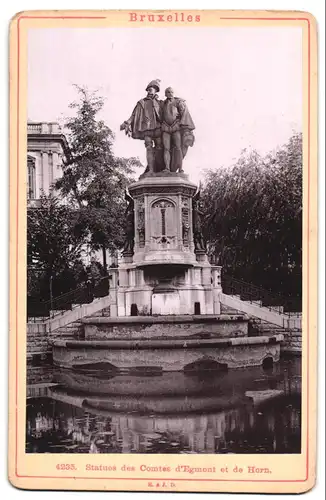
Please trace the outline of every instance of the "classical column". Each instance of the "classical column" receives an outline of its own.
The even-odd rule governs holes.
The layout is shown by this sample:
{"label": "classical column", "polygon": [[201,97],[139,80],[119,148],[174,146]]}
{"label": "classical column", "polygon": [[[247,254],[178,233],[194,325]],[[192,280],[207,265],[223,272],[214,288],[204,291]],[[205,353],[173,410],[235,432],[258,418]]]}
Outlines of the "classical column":
{"label": "classical column", "polygon": [[49,151],[48,154],[48,160],[49,178],[49,189],[52,185],[54,180],[54,170],[53,155],[52,151]]}
{"label": "classical column", "polygon": [[58,178],[62,176],[62,169],[59,169],[59,157],[57,152],[55,151],[52,152],[53,164],[53,181],[57,180]]}
{"label": "classical column", "polygon": [[49,167],[48,156],[48,152],[43,151],[42,158],[42,162],[43,182],[43,188],[44,194],[48,195],[49,193]]}
{"label": "classical column", "polygon": [[35,165],[36,173],[36,185],[35,198],[38,199],[40,198],[42,186],[43,185],[42,158],[42,152],[40,152],[36,157]]}

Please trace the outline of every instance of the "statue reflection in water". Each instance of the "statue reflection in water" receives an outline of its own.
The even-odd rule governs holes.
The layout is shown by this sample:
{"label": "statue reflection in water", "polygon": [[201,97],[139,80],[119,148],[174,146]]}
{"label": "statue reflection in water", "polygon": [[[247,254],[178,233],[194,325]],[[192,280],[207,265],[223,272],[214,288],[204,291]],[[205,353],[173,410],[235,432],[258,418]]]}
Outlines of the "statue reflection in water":
{"label": "statue reflection in water", "polygon": [[[219,374],[206,377],[186,376],[182,374],[176,374],[175,394],[168,379],[169,394],[154,394],[155,378],[160,391],[164,385],[164,378],[158,377],[128,377],[129,383],[122,375],[108,379],[95,374],[80,374],[62,371],[53,379],[61,384],[50,388],[41,398],[29,397],[27,408],[27,452],[78,453],[300,453],[300,425],[301,421],[300,402],[300,376],[294,376],[286,381],[278,375],[261,378],[262,369],[258,367],[249,370],[251,377],[246,373]],[[266,400],[256,400],[245,395],[241,388],[251,386],[258,388],[257,394],[271,394]],[[146,380],[152,382],[152,396],[145,395],[140,388]],[[183,387],[178,379],[182,375],[185,379]],[[206,393],[201,389],[205,384],[208,388]],[[232,387],[234,396],[230,398]],[[271,398],[273,391],[278,393]]]}

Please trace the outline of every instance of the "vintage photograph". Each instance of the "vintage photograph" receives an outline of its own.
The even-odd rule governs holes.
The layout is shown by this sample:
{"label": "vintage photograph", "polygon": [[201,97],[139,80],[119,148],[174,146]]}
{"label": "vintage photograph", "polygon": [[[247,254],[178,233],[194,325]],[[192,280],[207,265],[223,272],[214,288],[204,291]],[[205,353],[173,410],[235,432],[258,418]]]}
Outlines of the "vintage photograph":
{"label": "vintage photograph", "polygon": [[133,26],[136,14],[128,27],[52,27],[27,29],[27,265],[26,454],[301,454],[303,444],[301,440],[303,171],[303,29],[295,25],[197,26],[197,18],[172,28],[167,17],[160,28]]}

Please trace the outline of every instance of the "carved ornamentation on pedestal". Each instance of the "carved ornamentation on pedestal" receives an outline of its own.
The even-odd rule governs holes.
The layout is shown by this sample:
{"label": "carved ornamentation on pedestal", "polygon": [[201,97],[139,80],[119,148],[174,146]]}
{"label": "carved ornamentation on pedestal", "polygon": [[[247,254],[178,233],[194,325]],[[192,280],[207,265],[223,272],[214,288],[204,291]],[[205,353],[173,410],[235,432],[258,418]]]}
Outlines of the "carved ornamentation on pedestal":
{"label": "carved ornamentation on pedestal", "polygon": [[189,198],[185,196],[182,196],[182,207],[185,208],[189,208]]}
{"label": "carved ornamentation on pedestal", "polygon": [[144,247],[145,245],[145,212],[144,199],[143,197],[138,200],[137,207],[137,221],[138,219],[137,227],[139,243],[139,247]]}
{"label": "carved ornamentation on pedestal", "polygon": [[125,239],[123,251],[123,254],[125,257],[132,256],[134,251],[134,238],[135,234],[134,221],[134,200],[126,190],[125,198],[128,203],[125,214]]}
{"label": "carved ornamentation on pedestal", "polygon": [[152,205],[152,208],[159,208],[164,209],[172,207],[172,208],[174,207],[173,203],[168,200],[160,200],[156,202]]}
{"label": "carved ornamentation on pedestal", "polygon": [[201,207],[200,198],[200,192],[198,191],[193,198],[192,202],[193,224],[193,233],[195,249],[195,253],[206,253],[206,247],[202,231],[202,223],[201,219],[203,214],[200,208]]}
{"label": "carved ornamentation on pedestal", "polygon": [[189,199],[186,197],[182,197],[182,207],[181,211],[182,223],[182,238],[183,244],[185,247],[189,247],[189,234],[190,230],[189,213]]}

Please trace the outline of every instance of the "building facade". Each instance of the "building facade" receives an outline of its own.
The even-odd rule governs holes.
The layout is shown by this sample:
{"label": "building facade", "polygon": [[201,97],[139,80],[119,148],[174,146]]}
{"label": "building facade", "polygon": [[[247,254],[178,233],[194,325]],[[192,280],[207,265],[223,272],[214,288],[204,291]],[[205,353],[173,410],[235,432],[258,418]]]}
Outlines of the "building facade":
{"label": "building facade", "polygon": [[27,198],[29,206],[37,206],[40,198],[42,194],[48,195],[55,181],[62,176],[62,168],[64,161],[68,154],[69,150],[67,141],[58,123],[52,122],[28,122],[27,127]]}
{"label": "building facade", "polygon": [[[38,208],[41,195],[48,195],[53,188],[55,181],[63,175],[63,165],[65,160],[69,155],[69,148],[67,140],[58,123],[54,122],[33,122],[29,121],[27,124],[27,205],[31,208]],[[84,263],[89,265],[92,259],[102,262],[103,257],[101,251],[96,252],[92,251],[89,245],[85,245],[83,256]],[[107,265],[109,266],[116,261],[117,257],[113,257],[107,249],[106,254]]]}

